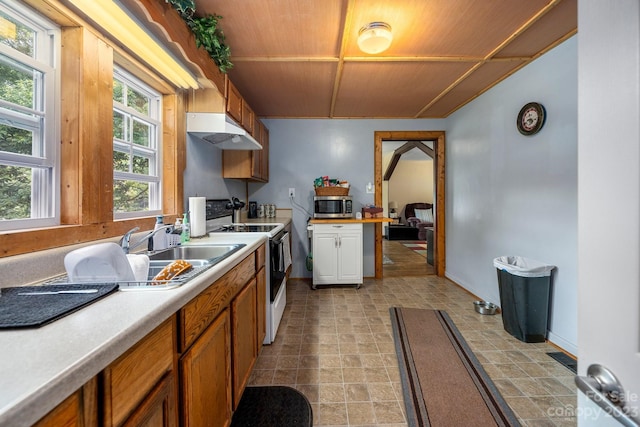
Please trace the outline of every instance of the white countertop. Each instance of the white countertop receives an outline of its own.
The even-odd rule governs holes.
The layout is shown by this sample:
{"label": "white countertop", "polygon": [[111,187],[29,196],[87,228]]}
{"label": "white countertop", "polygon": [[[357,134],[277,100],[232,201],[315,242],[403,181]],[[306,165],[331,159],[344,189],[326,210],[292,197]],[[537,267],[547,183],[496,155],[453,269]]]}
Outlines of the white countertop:
{"label": "white countertop", "polygon": [[45,326],[36,329],[0,330],[0,425],[30,426],[96,375],[122,354],[233,267],[267,240],[263,234],[217,234],[212,237],[193,239],[187,244],[213,244],[246,243],[245,247],[221,262],[180,287],[168,290],[116,292],[82,309]]}

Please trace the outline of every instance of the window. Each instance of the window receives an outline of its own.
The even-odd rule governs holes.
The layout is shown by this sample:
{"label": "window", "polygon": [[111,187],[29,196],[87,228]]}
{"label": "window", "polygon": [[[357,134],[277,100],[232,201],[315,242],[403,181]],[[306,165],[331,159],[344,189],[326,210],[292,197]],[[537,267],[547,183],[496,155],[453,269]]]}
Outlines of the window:
{"label": "window", "polygon": [[1,0],[0,5],[0,230],[4,230],[55,225],[59,223],[58,155],[59,127],[58,107],[59,81],[56,59],[59,55],[59,31],[54,25],[13,0]]}
{"label": "window", "polygon": [[161,95],[120,68],[115,67],[113,87],[113,155],[114,183],[114,215],[116,219],[161,213],[162,204],[161,191],[162,178],[160,140]]}

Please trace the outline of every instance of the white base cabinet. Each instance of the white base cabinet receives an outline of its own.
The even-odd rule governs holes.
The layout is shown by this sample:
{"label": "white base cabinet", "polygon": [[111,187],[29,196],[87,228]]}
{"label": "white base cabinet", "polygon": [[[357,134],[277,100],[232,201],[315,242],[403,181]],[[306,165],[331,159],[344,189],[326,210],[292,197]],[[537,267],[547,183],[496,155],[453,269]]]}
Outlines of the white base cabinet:
{"label": "white base cabinet", "polygon": [[337,223],[333,224],[313,224],[313,241],[312,245],[313,255],[313,290],[317,285],[340,284],[354,284],[359,288],[363,281],[363,231],[361,223],[355,224]]}

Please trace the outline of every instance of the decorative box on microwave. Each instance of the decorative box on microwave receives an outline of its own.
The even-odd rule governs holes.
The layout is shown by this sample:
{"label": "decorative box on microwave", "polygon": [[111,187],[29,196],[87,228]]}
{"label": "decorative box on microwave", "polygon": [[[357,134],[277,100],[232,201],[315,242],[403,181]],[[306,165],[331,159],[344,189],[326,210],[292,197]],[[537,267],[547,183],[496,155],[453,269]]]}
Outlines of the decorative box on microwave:
{"label": "decorative box on microwave", "polygon": [[363,207],[362,210],[362,217],[366,219],[369,218],[381,218],[383,215],[383,209],[380,207]]}

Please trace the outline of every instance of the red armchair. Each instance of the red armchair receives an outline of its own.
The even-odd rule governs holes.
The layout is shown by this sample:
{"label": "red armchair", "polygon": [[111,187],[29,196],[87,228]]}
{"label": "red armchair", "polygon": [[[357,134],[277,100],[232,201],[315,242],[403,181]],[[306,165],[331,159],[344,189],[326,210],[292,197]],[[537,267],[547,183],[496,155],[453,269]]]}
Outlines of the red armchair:
{"label": "red armchair", "polygon": [[[407,224],[412,227],[418,228],[418,240],[426,240],[427,236],[427,228],[433,228],[433,205],[429,203],[411,203],[406,205],[404,213]],[[419,212],[415,213],[417,209]]]}

